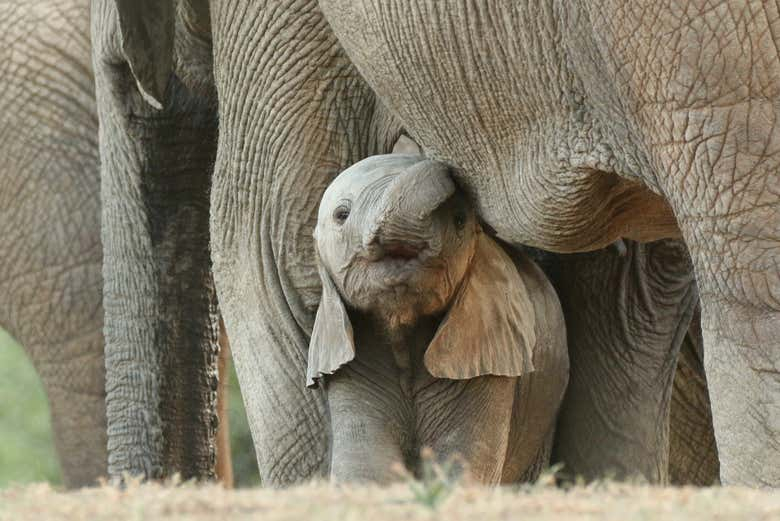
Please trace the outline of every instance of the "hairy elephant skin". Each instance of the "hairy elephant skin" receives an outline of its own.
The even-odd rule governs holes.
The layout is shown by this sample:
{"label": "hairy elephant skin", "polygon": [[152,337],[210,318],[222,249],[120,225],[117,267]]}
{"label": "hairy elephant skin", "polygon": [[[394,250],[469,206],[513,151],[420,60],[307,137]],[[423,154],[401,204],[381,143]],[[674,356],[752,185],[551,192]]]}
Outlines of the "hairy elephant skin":
{"label": "hairy elephant skin", "polygon": [[595,2],[417,2],[411,5],[382,1],[321,0],[321,5],[339,40],[366,81],[428,154],[460,168],[459,180],[475,199],[479,212],[504,240],[560,252],[588,251],[624,237],[646,240],[681,237],[691,254],[701,301],[701,318],[706,368],[723,483],[762,486],[780,486],[780,241],[780,58],[780,15],[776,2],[673,2],[604,0]]}
{"label": "hairy elephant skin", "polygon": [[49,400],[54,438],[66,487],[95,485],[98,478],[106,475],[106,428],[104,375],[99,180],[96,112],[90,54],[87,0],[70,0],[59,2],[0,2],[0,216],[0,324],[23,345],[43,383]]}

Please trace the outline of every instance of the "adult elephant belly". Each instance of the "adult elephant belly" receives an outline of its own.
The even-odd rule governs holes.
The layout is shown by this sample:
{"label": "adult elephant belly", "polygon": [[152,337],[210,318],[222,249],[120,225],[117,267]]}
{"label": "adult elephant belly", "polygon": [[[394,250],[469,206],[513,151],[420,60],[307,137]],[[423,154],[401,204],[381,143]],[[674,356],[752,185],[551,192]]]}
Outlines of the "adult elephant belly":
{"label": "adult elephant belly", "polygon": [[530,9],[521,3],[496,9],[492,2],[462,3],[421,2],[399,8],[391,2],[376,1],[357,4],[349,0],[324,0],[321,4],[336,33],[358,69],[428,155],[457,166],[459,183],[473,196],[480,214],[503,240],[561,252],[585,251],[599,248],[621,237],[649,240],[680,235],[669,205],[643,179],[650,178],[651,165],[620,120],[605,125],[591,117],[582,86],[575,76],[560,45],[562,35],[561,16],[552,9]]}

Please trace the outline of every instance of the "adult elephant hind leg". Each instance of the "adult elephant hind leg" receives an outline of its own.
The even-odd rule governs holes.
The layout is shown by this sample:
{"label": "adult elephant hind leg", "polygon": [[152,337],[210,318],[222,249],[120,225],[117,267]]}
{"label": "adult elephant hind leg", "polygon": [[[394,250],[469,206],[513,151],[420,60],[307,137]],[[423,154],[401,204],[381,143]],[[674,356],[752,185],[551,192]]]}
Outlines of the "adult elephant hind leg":
{"label": "adult elephant hind leg", "polygon": [[220,108],[220,131],[212,194],[211,236],[215,278],[222,310],[256,448],[260,473],[264,484],[285,485],[323,474],[328,467],[325,406],[322,394],[305,388],[307,347],[320,292],[312,235],[319,201],[327,185],[342,169],[367,156],[389,151],[400,132],[345,55],[315,1],[249,2],[245,0],[226,0],[212,3],[215,72]]}
{"label": "adult elephant hind leg", "polygon": [[[749,59],[753,54],[764,55],[765,49],[745,49],[735,45],[717,50],[718,61],[727,59],[732,73],[689,87],[699,98],[710,99],[720,92],[734,92],[725,99],[719,96],[712,106],[679,107],[671,113],[663,112],[652,119],[667,126],[650,130],[668,137],[659,140],[675,144],[652,150],[667,174],[661,186],[673,209],[692,258],[701,300],[701,323],[704,346],[704,364],[710,396],[722,483],[758,486],[780,486],[780,78],[780,63],[775,56],[766,63]],[[746,81],[751,77],[749,90],[728,83]],[[763,30],[756,19],[750,33],[760,34]],[[769,46],[775,54],[779,40]],[[763,82],[764,74],[774,78]],[[767,44],[759,39],[753,45]]]}
{"label": "adult elephant hind leg", "polygon": [[[98,485],[98,479],[107,477],[107,449],[105,402],[105,380],[102,327],[84,330],[75,337],[59,345],[43,346],[48,355],[35,365],[45,387],[49,401],[54,441],[59,457],[64,483],[69,488]],[[102,326],[102,316],[94,318]]]}
{"label": "adult elephant hind leg", "polygon": [[[615,90],[611,94],[627,109],[620,115],[647,154],[652,169],[642,178],[667,198],[691,255],[700,294],[705,369],[709,387],[722,483],[780,487],[780,245],[780,14],[777,2],[745,3],[690,1],[680,11],[672,4],[647,0],[630,3],[603,1],[595,8],[583,3],[593,24],[593,35],[609,75],[614,74],[618,81],[603,83],[603,75],[592,77]],[[658,34],[665,34],[664,45],[644,45],[658,41]]]}
{"label": "adult elephant hind leg", "polygon": [[[32,270],[36,275],[35,298],[30,298],[30,277],[22,276],[0,284],[0,293],[6,298],[0,305],[0,325],[8,330],[23,346],[43,384],[48,399],[53,438],[65,486],[71,488],[97,485],[98,479],[107,476],[104,343],[102,327],[103,319],[101,302],[100,253],[99,244],[87,251],[93,258],[78,268],[64,271],[51,278],[42,276],[45,270]],[[33,252],[32,261],[47,261]],[[28,245],[15,243],[15,247],[22,248]],[[0,261],[4,258],[0,246]],[[63,262],[74,262],[73,258]],[[6,271],[0,265],[0,272]]]}
{"label": "adult elephant hind leg", "polygon": [[55,447],[59,457],[64,484],[68,487],[95,485],[107,472],[106,426],[100,224],[100,186],[94,84],[90,65],[89,4],[86,0],[68,0],[57,2],[0,2],[0,139],[0,323],[21,343],[41,379],[49,401]]}
{"label": "adult elephant hind leg", "polygon": [[678,350],[687,329],[697,299],[690,262],[684,246],[678,241],[666,240],[647,244],[625,241],[625,252],[612,247],[592,253],[556,256],[549,274],[559,294],[566,322],[571,370],[569,384],[558,421],[553,460],[563,462],[566,473],[591,479],[609,476],[620,478],[640,477],[652,483],[668,483],[669,408]]}

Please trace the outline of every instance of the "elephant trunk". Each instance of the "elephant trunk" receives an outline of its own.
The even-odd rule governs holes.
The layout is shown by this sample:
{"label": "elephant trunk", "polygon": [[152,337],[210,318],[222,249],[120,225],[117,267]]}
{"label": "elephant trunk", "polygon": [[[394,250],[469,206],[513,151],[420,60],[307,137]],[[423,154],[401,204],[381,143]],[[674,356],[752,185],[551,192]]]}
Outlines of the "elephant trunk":
{"label": "elephant trunk", "polygon": [[442,163],[431,160],[425,160],[411,166],[396,177],[387,188],[382,200],[364,238],[364,245],[368,248],[379,246],[384,250],[392,250],[400,256],[416,256],[422,249],[432,246],[433,234],[431,214],[455,193],[455,185],[449,175],[447,166]]}

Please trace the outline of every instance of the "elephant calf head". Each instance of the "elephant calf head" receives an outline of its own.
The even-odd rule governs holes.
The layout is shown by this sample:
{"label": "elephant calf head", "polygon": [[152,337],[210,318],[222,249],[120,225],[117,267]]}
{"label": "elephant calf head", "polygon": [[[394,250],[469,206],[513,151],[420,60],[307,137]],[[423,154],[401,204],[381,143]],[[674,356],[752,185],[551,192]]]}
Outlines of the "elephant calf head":
{"label": "elephant calf head", "polygon": [[307,386],[325,381],[332,429],[331,477],[337,480],[385,480],[390,463],[401,460],[413,468],[422,445],[431,446],[440,457],[459,453],[476,479],[491,483],[516,479],[546,460],[552,427],[567,379],[568,364],[561,311],[553,289],[536,266],[525,258],[513,258],[483,232],[468,198],[454,185],[445,165],[413,155],[373,156],[345,170],[327,189],[320,204],[315,236],[323,290],[309,348]]}
{"label": "elephant calf head", "polygon": [[532,349],[535,343],[535,312],[528,289],[511,258],[483,232],[472,207],[450,178],[446,165],[417,156],[387,155],[368,158],[343,172],[327,189],[320,205],[315,237],[319,256],[323,295],[316,319],[309,354],[308,384],[350,361],[356,355],[348,308],[376,315],[390,334],[399,328],[412,326],[421,317],[446,313],[425,354],[425,365],[433,376],[456,379],[487,375],[518,376],[533,370]]}

